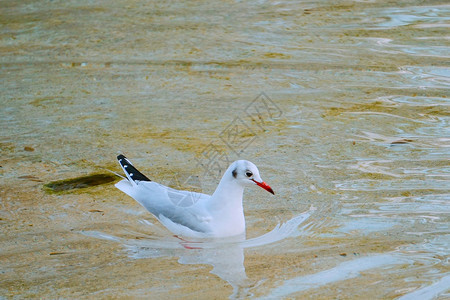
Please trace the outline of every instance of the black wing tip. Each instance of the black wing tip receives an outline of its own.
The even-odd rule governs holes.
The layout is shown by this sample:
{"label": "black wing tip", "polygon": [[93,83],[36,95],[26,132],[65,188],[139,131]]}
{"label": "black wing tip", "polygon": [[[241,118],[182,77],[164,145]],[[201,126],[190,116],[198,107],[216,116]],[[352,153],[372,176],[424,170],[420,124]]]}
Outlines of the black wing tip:
{"label": "black wing tip", "polygon": [[133,181],[152,181],[136,169],[128,159],[122,154],[121,154],[117,156],[117,159],[119,163],[127,174]]}

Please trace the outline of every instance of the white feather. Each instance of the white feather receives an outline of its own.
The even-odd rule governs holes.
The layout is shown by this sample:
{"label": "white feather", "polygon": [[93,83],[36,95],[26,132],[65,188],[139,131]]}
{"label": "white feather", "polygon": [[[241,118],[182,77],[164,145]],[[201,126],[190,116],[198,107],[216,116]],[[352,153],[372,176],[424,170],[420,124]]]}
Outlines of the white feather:
{"label": "white feather", "polygon": [[[245,221],[242,202],[244,185],[255,185],[255,181],[262,182],[257,167],[250,162],[241,160],[233,163],[224,174],[216,190],[212,196],[200,193],[176,190],[152,181],[132,181],[127,173],[128,180],[123,180],[116,184],[117,188],[136,200],[156,217],[164,226],[177,235],[193,237],[221,237],[239,235],[245,233]],[[248,178],[248,170],[252,173],[252,179]]]}

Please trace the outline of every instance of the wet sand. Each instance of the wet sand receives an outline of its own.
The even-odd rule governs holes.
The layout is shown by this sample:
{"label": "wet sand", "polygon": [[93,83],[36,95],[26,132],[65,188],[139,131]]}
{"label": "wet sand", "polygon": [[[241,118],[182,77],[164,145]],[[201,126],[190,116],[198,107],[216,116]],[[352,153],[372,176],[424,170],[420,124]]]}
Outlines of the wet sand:
{"label": "wet sand", "polygon": [[[7,298],[184,298],[212,299],[237,298],[300,298],[389,299],[421,293],[421,299],[444,299],[449,296],[448,262],[449,236],[448,176],[449,122],[448,6],[444,1],[386,3],[382,1],[361,2],[345,1],[338,5],[330,1],[294,2],[195,2],[184,3],[113,1],[107,3],[3,1],[0,13],[1,126],[0,201],[1,247],[0,296]],[[249,159],[259,167],[262,176],[276,191],[275,197],[257,189],[247,189],[244,196],[248,239],[259,237],[291,221],[314,206],[310,217],[287,233],[273,232],[283,239],[256,246],[202,244],[206,249],[186,249],[141,206],[109,183],[54,192],[45,187],[50,182],[121,171],[114,157],[119,153],[125,153],[142,172],[154,180],[180,188],[192,188],[211,194],[220,177],[216,167],[226,168],[226,160]],[[227,159],[206,156],[213,154],[222,155]]]}

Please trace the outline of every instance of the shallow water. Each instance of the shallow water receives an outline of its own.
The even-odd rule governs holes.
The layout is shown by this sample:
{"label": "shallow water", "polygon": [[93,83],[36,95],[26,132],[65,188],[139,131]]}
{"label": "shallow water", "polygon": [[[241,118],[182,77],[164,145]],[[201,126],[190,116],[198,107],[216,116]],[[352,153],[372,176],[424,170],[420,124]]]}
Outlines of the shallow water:
{"label": "shallow water", "polygon": [[[449,264],[449,151],[450,143],[449,118],[450,52],[448,31],[450,6],[444,1],[386,3],[385,1],[333,1],[233,1],[217,2],[111,1],[107,3],[84,1],[3,1],[0,11],[1,144],[0,219],[1,242],[0,296],[7,298],[39,297],[44,298],[229,298],[361,298],[444,299],[450,297]],[[211,193],[228,161],[246,157],[260,167],[261,177],[275,189],[276,197],[258,189],[246,189],[244,200],[248,233],[245,241],[184,241],[171,236],[149,213],[109,183],[60,191],[49,191],[44,184],[120,170],[114,159],[119,152],[126,154],[140,170],[154,180],[176,187]]]}

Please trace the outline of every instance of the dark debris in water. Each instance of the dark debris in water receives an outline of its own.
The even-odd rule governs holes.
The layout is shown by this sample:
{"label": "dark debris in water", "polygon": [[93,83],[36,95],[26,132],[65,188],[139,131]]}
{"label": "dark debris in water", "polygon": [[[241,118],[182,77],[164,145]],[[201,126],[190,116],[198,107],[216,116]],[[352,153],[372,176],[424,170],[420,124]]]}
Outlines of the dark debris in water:
{"label": "dark debris in water", "polygon": [[414,140],[408,139],[401,139],[391,142],[391,145],[395,145],[408,144],[412,142],[414,142]]}
{"label": "dark debris in water", "polygon": [[66,254],[66,252],[50,252],[49,255],[61,255]]}
{"label": "dark debris in water", "polygon": [[20,176],[17,178],[24,180],[26,180],[38,182],[42,182],[42,180],[41,180],[35,176],[31,175],[22,175],[24,176]]}
{"label": "dark debris in water", "polygon": [[104,184],[109,183],[115,181],[117,177],[113,175],[107,174],[94,174],[90,175],[74,178],[56,181],[53,181],[44,185],[44,189],[49,192],[65,192],[77,189],[87,188]]}

